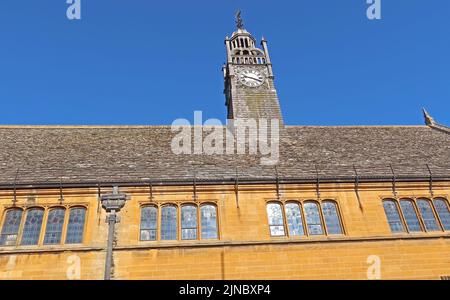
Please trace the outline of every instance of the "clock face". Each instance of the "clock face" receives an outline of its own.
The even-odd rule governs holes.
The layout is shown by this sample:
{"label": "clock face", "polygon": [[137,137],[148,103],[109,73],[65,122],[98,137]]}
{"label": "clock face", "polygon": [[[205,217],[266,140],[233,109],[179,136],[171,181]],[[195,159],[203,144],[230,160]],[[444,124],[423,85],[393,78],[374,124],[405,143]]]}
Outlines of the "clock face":
{"label": "clock face", "polygon": [[264,82],[265,81],[265,77],[260,71],[252,69],[245,69],[240,73],[239,78],[242,84],[243,84],[249,87],[257,87],[261,86]]}

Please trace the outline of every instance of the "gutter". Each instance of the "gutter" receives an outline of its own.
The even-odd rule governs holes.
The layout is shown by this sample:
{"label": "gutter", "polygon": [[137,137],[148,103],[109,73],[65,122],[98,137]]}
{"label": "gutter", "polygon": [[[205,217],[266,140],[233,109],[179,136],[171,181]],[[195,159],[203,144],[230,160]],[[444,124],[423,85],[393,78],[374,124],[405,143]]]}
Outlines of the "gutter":
{"label": "gutter", "polygon": [[[57,189],[62,188],[92,188],[118,186],[123,187],[147,187],[150,183],[154,186],[191,186],[195,180],[196,185],[200,186],[223,185],[234,185],[237,178],[217,179],[193,179],[174,180],[166,179],[153,180],[119,181],[108,181],[96,182],[92,181],[78,182],[35,182],[11,184],[12,183],[0,183],[0,190],[21,189],[49,189],[53,188]],[[430,182],[430,176],[408,176],[396,175],[395,178],[392,176],[358,176],[336,177],[321,177],[287,178],[239,178],[239,185],[277,184],[277,182],[280,184],[316,184],[319,178],[321,184],[332,183],[354,183],[357,181],[360,183],[373,183],[392,182],[394,178],[396,182]],[[450,181],[450,172],[449,175],[441,175],[433,176],[433,182],[446,182]]]}

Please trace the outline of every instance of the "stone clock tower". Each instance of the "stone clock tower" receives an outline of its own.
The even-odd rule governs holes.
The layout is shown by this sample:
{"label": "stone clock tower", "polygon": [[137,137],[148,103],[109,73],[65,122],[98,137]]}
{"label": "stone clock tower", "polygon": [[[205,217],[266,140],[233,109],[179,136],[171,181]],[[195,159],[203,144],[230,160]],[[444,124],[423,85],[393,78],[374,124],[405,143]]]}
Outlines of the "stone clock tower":
{"label": "stone clock tower", "polygon": [[249,118],[260,119],[258,118],[275,119],[279,119],[281,125],[283,122],[277,94],[274,84],[274,77],[271,62],[267,45],[267,41],[263,38],[261,42],[261,48],[257,48],[255,38],[248,32],[244,29],[242,20],[239,11],[237,14],[237,30],[233,33],[231,38],[227,37],[225,41],[227,54],[227,62],[224,68],[224,72],[226,103],[228,114],[228,119]]}

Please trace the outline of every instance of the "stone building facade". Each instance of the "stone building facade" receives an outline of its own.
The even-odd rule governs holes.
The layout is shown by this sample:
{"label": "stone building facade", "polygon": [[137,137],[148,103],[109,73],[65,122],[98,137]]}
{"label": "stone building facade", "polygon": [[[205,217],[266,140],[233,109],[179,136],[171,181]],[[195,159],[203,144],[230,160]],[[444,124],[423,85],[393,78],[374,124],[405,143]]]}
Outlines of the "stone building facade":
{"label": "stone building facade", "polygon": [[[238,20],[238,27],[231,38],[226,37],[227,63],[224,67],[225,93],[229,119],[250,118],[281,119],[279,148],[280,156],[277,165],[260,164],[260,155],[242,154],[209,155],[203,154],[177,155],[170,149],[174,134],[169,126],[0,126],[0,279],[444,279],[450,277],[450,128],[437,123],[425,112],[425,126],[354,126],[344,127],[288,126],[283,124],[267,43],[264,38],[259,49],[255,40]],[[197,128],[189,126],[192,135]]]}

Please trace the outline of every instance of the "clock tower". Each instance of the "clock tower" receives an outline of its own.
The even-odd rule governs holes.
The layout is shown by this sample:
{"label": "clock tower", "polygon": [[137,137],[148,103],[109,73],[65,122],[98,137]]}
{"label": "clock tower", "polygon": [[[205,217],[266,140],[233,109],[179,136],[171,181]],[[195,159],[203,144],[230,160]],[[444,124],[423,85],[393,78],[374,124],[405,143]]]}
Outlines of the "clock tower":
{"label": "clock tower", "polygon": [[228,114],[228,119],[232,120],[241,118],[246,119],[250,118],[257,119],[263,118],[268,119],[278,119],[281,125],[283,122],[277,92],[274,85],[274,77],[267,42],[263,37],[261,43],[261,48],[256,47],[256,39],[244,28],[240,11],[236,15],[237,30],[232,34],[231,38],[227,37],[225,40],[227,55],[227,62],[223,69],[224,74],[226,103]]}

